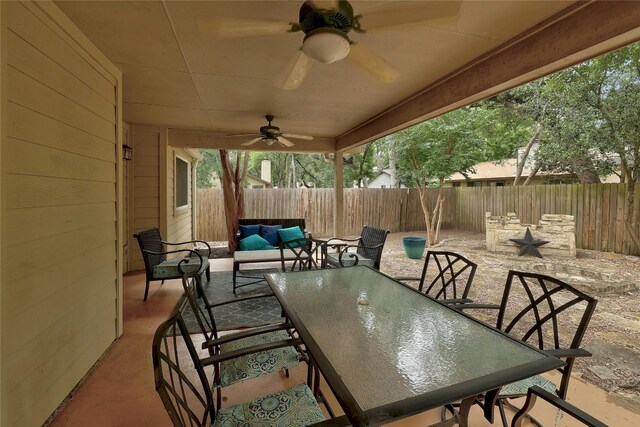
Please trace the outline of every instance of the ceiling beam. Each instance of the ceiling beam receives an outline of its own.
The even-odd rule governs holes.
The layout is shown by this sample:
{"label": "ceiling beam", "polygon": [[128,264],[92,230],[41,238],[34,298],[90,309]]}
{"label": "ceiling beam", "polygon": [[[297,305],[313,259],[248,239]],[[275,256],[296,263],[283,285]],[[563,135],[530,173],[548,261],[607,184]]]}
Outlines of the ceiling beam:
{"label": "ceiling beam", "polygon": [[504,91],[634,42],[640,40],[640,1],[581,1],[571,6],[427,87],[414,95],[338,137],[336,149],[342,151],[366,143]]}
{"label": "ceiling beam", "polygon": [[335,152],[335,138],[325,138],[315,137],[312,141],[302,140],[297,140],[295,146],[290,148],[281,146],[274,144],[270,146],[259,142],[248,147],[241,146],[241,143],[252,138],[230,137],[225,133],[220,132],[201,130],[173,129],[169,129],[169,146],[178,147],[204,149],[223,149],[232,150],[263,151],[274,151],[304,153],[331,153]]}

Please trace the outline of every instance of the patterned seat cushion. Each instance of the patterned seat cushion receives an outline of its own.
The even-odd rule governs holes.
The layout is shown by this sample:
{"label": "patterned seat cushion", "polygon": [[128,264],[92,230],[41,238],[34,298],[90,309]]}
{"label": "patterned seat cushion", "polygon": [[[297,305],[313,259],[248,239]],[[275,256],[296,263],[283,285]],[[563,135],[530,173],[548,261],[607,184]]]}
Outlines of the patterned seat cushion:
{"label": "patterned seat cushion", "polygon": [[[178,278],[182,277],[178,265],[179,262],[184,259],[188,259],[188,262],[180,265],[180,267],[184,272],[188,272],[190,273],[196,271],[200,265],[200,260],[195,257],[190,258],[174,258],[166,260],[154,267],[153,273],[155,278],[159,279],[166,278],[168,279],[173,278]],[[203,258],[203,271],[209,268],[209,261],[207,258]]]}
{"label": "patterned seat cushion", "polygon": [[217,413],[213,427],[251,427],[255,426],[284,427],[298,427],[307,426],[324,420],[323,414],[311,391],[304,383],[295,387],[248,402],[222,409]]}
{"label": "patterned seat cushion", "polygon": [[[328,253],[327,256],[327,261],[330,265],[338,267],[341,266],[339,259],[339,253]],[[357,255],[358,259],[358,265],[362,265],[374,268],[374,261],[370,259],[364,257],[360,255]],[[342,258],[342,266],[347,267],[355,265],[355,259],[346,254],[344,254]]]}
{"label": "patterned seat cushion", "polygon": [[556,385],[552,382],[539,375],[537,375],[506,385],[500,390],[499,397],[514,396],[522,396],[527,394],[528,389],[534,386],[538,386],[551,393],[556,395]]}
{"label": "patterned seat cushion", "polygon": [[[293,347],[285,347],[256,353],[222,362],[220,368],[220,386],[224,387],[237,382],[286,369],[292,368],[298,365],[299,362],[297,350]],[[291,338],[285,330],[275,332],[257,335],[221,345],[221,351],[224,353],[252,346]]]}

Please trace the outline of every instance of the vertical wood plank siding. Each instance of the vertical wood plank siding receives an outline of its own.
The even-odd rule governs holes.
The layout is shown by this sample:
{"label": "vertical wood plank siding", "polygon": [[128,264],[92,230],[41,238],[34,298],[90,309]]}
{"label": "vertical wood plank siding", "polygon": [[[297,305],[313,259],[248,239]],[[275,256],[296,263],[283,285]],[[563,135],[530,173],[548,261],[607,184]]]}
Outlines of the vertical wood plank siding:
{"label": "vertical wood plank siding", "polygon": [[80,37],[55,7],[48,3],[6,2],[7,27],[2,29],[2,37],[6,37],[6,101],[7,133],[2,145],[3,168],[2,303],[2,420],[2,426],[35,426],[43,423],[116,338],[116,307],[118,272],[117,191],[116,180],[119,124],[116,97],[120,76],[112,65],[98,58],[96,49]]}
{"label": "vertical wood plank siding", "polygon": [[[531,187],[444,188],[445,199],[442,228],[454,228],[476,232],[484,232],[485,211],[497,215],[503,215],[509,212],[516,212],[523,223],[537,224],[543,214],[570,214],[576,216],[576,239],[578,248],[633,254],[640,254],[631,242],[624,228],[625,184],[595,184],[575,185],[543,185]],[[388,229],[392,232],[424,230],[425,224],[418,191],[403,189],[344,189],[344,225],[346,235],[357,235],[364,225],[374,225]],[[333,189],[247,189],[245,193],[245,217],[261,218],[304,217],[309,230],[316,236],[331,236],[333,231]],[[224,202],[221,189],[200,189],[198,193],[198,209],[197,214],[199,238],[212,241],[226,241]],[[438,191],[432,188],[429,192],[429,200],[432,211]],[[640,194],[639,184],[635,193]],[[640,205],[640,195],[636,203]]]}

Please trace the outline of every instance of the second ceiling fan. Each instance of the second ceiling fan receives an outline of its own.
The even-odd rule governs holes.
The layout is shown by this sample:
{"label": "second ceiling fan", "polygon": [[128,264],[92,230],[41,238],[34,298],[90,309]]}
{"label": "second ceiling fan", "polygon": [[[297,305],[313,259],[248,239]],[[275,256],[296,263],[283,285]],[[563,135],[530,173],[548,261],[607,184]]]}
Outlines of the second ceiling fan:
{"label": "second ceiling fan", "polygon": [[305,34],[301,48],[292,58],[275,82],[276,86],[286,90],[293,90],[300,86],[312,67],[312,59],[327,64],[347,58],[365,70],[382,83],[392,83],[400,74],[383,59],[349,37],[351,31],[361,33],[398,26],[457,16],[460,6],[460,1],[429,2],[391,2],[390,7],[371,13],[355,14],[352,5],[346,0],[307,0],[300,6],[298,22],[226,18],[214,21],[200,20],[200,25],[203,30],[221,37],[244,37],[302,32]]}
{"label": "second ceiling fan", "polygon": [[291,147],[296,144],[288,139],[289,138],[305,140],[313,140],[313,136],[287,133],[282,133],[279,127],[271,125],[275,115],[268,114],[264,116],[268,122],[268,125],[260,127],[259,133],[241,134],[233,134],[228,136],[238,137],[247,136],[254,136],[256,137],[241,144],[243,146],[249,146],[262,141],[269,145],[276,143],[286,147]]}

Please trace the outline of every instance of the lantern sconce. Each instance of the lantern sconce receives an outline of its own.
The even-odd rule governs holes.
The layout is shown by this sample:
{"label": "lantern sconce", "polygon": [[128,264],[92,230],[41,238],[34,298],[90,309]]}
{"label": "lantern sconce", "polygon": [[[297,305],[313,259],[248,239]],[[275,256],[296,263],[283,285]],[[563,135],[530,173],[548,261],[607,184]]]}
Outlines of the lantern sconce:
{"label": "lantern sconce", "polygon": [[132,147],[125,144],[125,145],[122,146],[123,155],[123,159],[126,160],[131,160],[132,158],[133,149]]}

